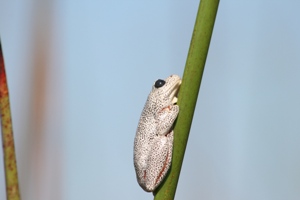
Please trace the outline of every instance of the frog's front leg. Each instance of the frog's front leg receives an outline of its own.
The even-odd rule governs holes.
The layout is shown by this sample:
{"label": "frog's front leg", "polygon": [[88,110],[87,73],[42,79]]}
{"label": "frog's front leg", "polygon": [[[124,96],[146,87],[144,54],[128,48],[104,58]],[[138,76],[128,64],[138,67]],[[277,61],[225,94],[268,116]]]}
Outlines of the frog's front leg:
{"label": "frog's front leg", "polygon": [[177,105],[169,105],[161,110],[156,116],[156,120],[157,126],[156,130],[158,135],[165,135],[169,133],[172,127],[174,122],[176,119],[179,112],[179,106]]}
{"label": "frog's front leg", "polygon": [[161,182],[165,176],[171,164],[172,157],[173,143],[173,137],[174,135],[172,130],[171,132],[166,135],[161,136],[161,135],[158,136],[154,138],[154,143],[152,147],[151,152],[148,159],[148,165],[145,171],[144,172],[145,184],[145,188],[143,188],[147,191],[153,191]]}

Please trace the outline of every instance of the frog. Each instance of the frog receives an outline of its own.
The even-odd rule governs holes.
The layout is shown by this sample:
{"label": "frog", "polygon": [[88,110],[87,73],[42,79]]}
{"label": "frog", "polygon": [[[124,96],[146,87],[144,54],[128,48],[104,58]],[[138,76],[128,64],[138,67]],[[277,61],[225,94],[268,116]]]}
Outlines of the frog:
{"label": "frog", "polygon": [[137,180],[142,189],[148,192],[153,192],[160,184],[164,179],[171,165],[174,135],[173,126],[179,112],[179,107],[177,104],[177,95],[182,81],[178,75],[171,75],[164,80],[160,79],[155,81],[142,111],[134,140],[134,164]]}

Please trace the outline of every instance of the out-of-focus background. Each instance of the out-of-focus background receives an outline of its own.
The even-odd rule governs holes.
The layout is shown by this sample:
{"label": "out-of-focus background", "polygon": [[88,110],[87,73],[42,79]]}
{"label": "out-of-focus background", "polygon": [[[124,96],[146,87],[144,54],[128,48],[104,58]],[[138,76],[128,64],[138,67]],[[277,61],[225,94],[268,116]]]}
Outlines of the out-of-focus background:
{"label": "out-of-focus background", "polygon": [[[76,1],[0,0],[0,33],[9,85],[22,200],[142,199],[152,199],[152,194],[144,192],[137,184],[133,164],[133,141],[140,114],[154,80],[174,74],[182,76],[199,2],[198,0],[182,1]],[[292,0],[282,1],[247,1],[227,0],[220,3],[188,144],[175,199],[238,200],[300,200],[300,29],[300,2]],[[5,199],[3,163],[0,159],[0,200]]]}

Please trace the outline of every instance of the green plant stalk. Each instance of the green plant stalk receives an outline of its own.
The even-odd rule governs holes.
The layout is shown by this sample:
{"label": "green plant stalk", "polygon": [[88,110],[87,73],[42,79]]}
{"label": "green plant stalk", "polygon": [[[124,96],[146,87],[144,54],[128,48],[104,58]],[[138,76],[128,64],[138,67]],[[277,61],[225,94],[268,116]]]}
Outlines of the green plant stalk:
{"label": "green plant stalk", "polygon": [[155,200],[170,200],[174,198],[182,164],[187,143],[190,129],[196,104],[203,73],[210,42],[213,30],[215,20],[218,8],[219,0],[201,0],[198,11],[195,24],[192,38],[184,72],[182,82],[178,96],[178,103],[180,110],[174,129],[174,143],[172,163],[171,168],[166,179],[158,189],[155,194]]}
{"label": "green plant stalk", "polygon": [[0,109],[1,119],[2,141],[3,145],[4,165],[5,172],[6,190],[6,194],[7,200],[19,200],[20,198],[17,169],[14,142],[12,127],[11,112],[10,110],[9,95],[6,77],[3,54],[2,52],[1,41],[0,42]]}

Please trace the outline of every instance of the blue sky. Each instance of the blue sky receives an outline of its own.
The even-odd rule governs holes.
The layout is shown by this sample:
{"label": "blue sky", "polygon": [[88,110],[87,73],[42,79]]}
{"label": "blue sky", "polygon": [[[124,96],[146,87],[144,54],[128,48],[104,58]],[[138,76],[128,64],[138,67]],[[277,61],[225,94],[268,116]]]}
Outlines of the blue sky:
{"label": "blue sky", "polygon": [[[93,199],[152,199],[152,194],[144,192],[137,184],[133,164],[133,141],[140,114],[154,80],[176,74],[182,76],[199,2],[194,0],[186,1],[154,1],[150,2],[130,1],[44,1],[0,1],[0,32],[9,83],[20,180],[23,199],[62,199],[66,200]],[[300,173],[300,130],[299,120],[300,116],[300,55],[299,2],[291,0],[285,1],[243,1],[229,0],[220,3],[185,157],[176,194],[176,199],[272,200],[299,199]],[[0,181],[0,199],[4,199],[4,181]]]}

